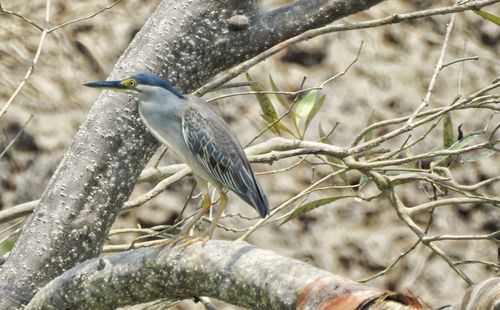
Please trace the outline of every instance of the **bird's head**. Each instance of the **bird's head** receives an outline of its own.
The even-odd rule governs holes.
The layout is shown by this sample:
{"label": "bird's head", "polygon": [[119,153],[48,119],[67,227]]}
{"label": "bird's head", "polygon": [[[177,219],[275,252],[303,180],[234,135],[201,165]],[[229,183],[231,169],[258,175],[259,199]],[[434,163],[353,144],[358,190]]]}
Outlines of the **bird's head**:
{"label": "bird's head", "polygon": [[101,81],[86,83],[82,85],[94,88],[101,88],[119,92],[123,92],[137,95],[139,97],[152,95],[156,93],[161,89],[168,91],[180,98],[184,98],[183,94],[161,78],[151,73],[141,73],[122,80]]}

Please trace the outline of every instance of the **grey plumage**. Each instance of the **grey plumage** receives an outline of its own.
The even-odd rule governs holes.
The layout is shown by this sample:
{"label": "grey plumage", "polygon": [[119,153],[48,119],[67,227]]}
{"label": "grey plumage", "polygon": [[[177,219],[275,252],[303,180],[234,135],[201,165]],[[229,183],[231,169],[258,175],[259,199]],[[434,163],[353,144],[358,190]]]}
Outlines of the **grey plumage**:
{"label": "grey plumage", "polygon": [[[269,213],[269,209],[267,199],[259,183],[255,178],[254,173],[242,148],[230,129],[223,119],[205,102],[199,98],[196,98],[189,107],[186,108],[182,116],[182,128],[185,141],[189,148],[207,171],[219,182],[237,194],[238,196],[258,210],[261,216],[264,217]],[[196,105],[206,105],[202,113]]]}

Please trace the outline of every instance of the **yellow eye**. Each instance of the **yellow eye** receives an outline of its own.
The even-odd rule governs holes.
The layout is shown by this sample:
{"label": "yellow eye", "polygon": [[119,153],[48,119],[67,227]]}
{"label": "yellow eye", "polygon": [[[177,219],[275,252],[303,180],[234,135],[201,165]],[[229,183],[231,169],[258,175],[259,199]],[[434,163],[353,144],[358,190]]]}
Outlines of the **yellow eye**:
{"label": "yellow eye", "polygon": [[123,85],[127,86],[125,87],[134,88],[137,84],[137,82],[133,79],[128,79],[123,82]]}

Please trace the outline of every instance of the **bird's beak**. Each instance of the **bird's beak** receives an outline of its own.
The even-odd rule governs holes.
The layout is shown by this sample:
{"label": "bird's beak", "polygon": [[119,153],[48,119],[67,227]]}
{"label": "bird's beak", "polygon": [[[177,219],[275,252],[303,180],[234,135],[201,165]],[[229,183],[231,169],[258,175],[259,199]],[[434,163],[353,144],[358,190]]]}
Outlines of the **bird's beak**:
{"label": "bird's beak", "polygon": [[99,81],[82,84],[85,86],[95,88],[102,88],[120,92],[127,92],[131,89],[122,84],[122,80],[114,80],[112,81]]}

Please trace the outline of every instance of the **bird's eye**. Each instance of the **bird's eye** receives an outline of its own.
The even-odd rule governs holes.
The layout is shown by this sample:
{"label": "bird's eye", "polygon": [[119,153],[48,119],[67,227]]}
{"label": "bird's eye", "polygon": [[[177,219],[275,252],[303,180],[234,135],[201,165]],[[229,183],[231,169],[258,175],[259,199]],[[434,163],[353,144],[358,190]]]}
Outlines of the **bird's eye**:
{"label": "bird's eye", "polygon": [[126,80],[124,84],[126,84],[124,85],[130,88],[134,88],[137,84],[137,82],[135,80],[131,79],[127,80]]}

